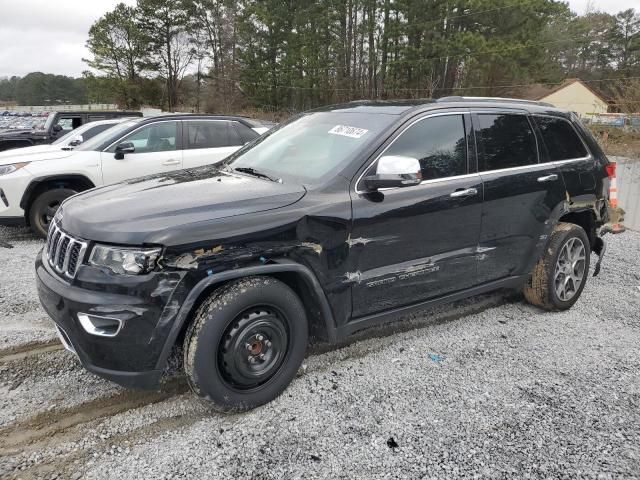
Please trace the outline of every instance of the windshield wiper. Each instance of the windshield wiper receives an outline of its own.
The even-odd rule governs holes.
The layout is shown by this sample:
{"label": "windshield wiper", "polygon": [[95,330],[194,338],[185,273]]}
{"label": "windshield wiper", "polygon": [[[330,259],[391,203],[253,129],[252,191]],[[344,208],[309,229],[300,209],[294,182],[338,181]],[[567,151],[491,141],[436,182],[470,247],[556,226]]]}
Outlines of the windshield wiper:
{"label": "windshield wiper", "polygon": [[261,178],[264,178],[274,182],[281,183],[282,183],[282,179],[272,177],[266,174],[260,172],[250,167],[238,167],[233,169],[238,172],[245,173]]}

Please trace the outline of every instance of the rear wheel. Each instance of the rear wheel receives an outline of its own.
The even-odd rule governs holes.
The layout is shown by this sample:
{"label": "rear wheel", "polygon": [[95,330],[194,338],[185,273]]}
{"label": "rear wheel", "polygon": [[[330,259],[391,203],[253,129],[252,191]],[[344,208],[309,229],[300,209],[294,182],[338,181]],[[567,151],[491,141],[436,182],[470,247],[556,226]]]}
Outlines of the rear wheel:
{"label": "rear wheel", "polygon": [[553,231],[546,250],[535,266],[524,289],[524,295],[527,301],[532,304],[547,310],[567,310],[579,299],[588,277],[590,261],[590,244],[586,232],[578,225],[567,223],[559,223]]}
{"label": "rear wheel", "polygon": [[60,205],[64,200],[77,193],[75,190],[64,188],[55,188],[42,193],[32,202],[29,212],[29,218],[32,231],[37,235],[41,237],[46,237],[50,223]]}
{"label": "rear wheel", "polygon": [[273,400],[285,389],[294,377],[304,357],[308,339],[307,320],[303,304],[294,292],[284,283],[269,277],[250,277],[230,284],[213,293],[200,307],[185,337],[184,364],[189,384],[194,392],[212,402],[215,408],[222,411],[239,411],[251,409]]}

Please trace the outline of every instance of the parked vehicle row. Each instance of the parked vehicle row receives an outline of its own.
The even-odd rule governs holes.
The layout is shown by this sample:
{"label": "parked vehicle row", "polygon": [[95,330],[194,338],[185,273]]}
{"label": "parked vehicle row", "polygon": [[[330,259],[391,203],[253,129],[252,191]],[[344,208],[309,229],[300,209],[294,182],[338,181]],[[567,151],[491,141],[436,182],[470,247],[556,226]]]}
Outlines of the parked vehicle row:
{"label": "parked vehicle row", "polygon": [[[0,116],[0,131],[7,130],[23,130],[27,129],[32,130],[42,130],[49,114],[48,112],[41,112],[36,114],[26,113],[18,113],[11,115],[4,115]],[[8,113],[7,111],[2,113]]]}
{"label": "parked vehicle row", "polygon": [[[122,164],[133,170],[147,164],[159,173],[80,193],[65,201],[55,213],[45,247],[35,262],[41,303],[54,321],[64,344],[89,370],[128,387],[155,387],[174,348],[183,347],[185,372],[193,391],[226,412],[253,408],[276,398],[296,375],[310,338],[338,342],[361,330],[415,310],[501,288],[522,288],[528,302],[548,310],[567,310],[578,300],[588,278],[591,251],[599,255],[597,274],[605,249],[600,230],[607,220],[608,191],[614,167],[574,115],[538,102],[453,97],[431,102],[357,102],[310,111],[269,132],[214,166],[200,156],[213,138],[226,138],[221,157],[252,136],[240,118],[201,118],[167,117],[160,121],[129,123],[117,141],[94,138],[67,160],[89,158],[102,184],[118,182]],[[30,165],[10,174],[17,180]]]}
{"label": "parked vehicle row", "polygon": [[0,128],[0,152],[12,149],[29,147],[34,145],[49,144],[79,127],[90,122],[123,117],[141,117],[143,113],[134,111],[65,111],[61,112],[45,112],[38,116],[11,117],[7,116],[0,117],[0,122],[4,121],[9,122],[4,128]]}
{"label": "parked vehicle row", "polygon": [[[35,233],[44,237],[57,208],[67,198],[79,192],[99,186],[112,184],[123,180],[150,174],[161,173],[218,162],[269,129],[262,122],[242,117],[178,114],[146,118],[135,118],[124,121],[114,120],[115,125],[101,133],[95,132],[108,124],[88,123],[86,129],[74,130],[61,139],[54,149],[39,150],[38,146],[0,153],[0,224],[29,225]],[[77,145],[73,150],[70,143]]]}

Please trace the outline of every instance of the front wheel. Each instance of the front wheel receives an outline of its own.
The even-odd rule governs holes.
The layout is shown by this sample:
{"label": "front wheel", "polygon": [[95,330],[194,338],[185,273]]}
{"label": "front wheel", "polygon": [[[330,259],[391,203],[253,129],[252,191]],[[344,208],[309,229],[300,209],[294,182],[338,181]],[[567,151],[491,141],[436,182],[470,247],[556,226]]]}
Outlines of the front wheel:
{"label": "front wheel", "polygon": [[29,213],[30,226],[33,232],[42,238],[46,237],[50,223],[55,215],[57,210],[63,201],[77,193],[76,191],[66,188],[55,188],[42,193],[35,199],[30,208]]}
{"label": "front wheel", "polygon": [[184,346],[184,366],[191,389],[197,394],[212,402],[215,409],[222,411],[242,411],[251,409],[271,401],[281,394],[295,376],[305,354],[308,340],[308,327],[304,306],[293,290],[283,283],[271,277],[249,277],[229,284],[216,291],[200,306],[186,334]]}
{"label": "front wheel", "polygon": [[585,286],[588,276],[590,261],[590,243],[585,231],[580,226],[569,223],[559,223],[553,231],[546,249],[532,271],[523,291],[525,297],[528,302],[546,310],[565,310],[570,308],[579,298]]}

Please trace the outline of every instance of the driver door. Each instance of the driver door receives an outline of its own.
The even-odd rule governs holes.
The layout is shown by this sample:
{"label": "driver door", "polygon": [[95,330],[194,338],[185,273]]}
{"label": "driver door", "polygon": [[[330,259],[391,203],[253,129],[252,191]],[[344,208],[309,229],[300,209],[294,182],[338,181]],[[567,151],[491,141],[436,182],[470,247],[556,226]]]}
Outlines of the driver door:
{"label": "driver door", "polygon": [[[174,171],[182,168],[182,156],[180,130],[180,121],[161,121],[145,125],[117,141],[106,150],[101,153],[101,157],[103,181],[105,185],[119,182],[128,179],[151,174]],[[115,153],[117,146],[125,143],[133,144],[135,151],[125,154],[123,159],[115,159]]]}
{"label": "driver door", "polygon": [[[371,314],[419,302],[471,287],[476,284],[477,266],[477,248],[481,226],[482,182],[478,173],[470,173],[469,165],[473,150],[470,116],[461,113],[422,117],[403,131],[386,149],[381,157],[419,160],[422,179],[420,184],[406,187],[386,188],[368,192],[362,179],[357,184],[352,196],[353,225],[349,244],[355,263],[345,279],[352,284],[353,319]],[[378,159],[362,176],[389,172],[377,172]]]}

